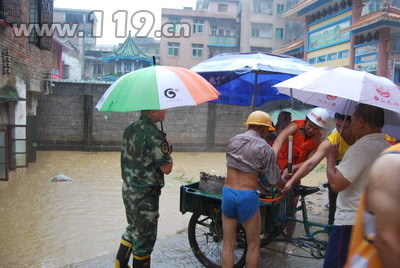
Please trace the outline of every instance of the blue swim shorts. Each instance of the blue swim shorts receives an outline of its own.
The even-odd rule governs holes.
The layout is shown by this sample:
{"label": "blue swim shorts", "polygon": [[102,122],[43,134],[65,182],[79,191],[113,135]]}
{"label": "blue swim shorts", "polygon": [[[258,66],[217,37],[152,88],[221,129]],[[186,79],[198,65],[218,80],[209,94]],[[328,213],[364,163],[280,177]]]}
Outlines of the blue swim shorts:
{"label": "blue swim shorts", "polygon": [[226,217],[237,219],[240,223],[244,223],[253,217],[258,210],[260,205],[258,192],[255,190],[237,190],[225,187],[223,187],[222,194],[222,207],[221,205],[222,212]]}

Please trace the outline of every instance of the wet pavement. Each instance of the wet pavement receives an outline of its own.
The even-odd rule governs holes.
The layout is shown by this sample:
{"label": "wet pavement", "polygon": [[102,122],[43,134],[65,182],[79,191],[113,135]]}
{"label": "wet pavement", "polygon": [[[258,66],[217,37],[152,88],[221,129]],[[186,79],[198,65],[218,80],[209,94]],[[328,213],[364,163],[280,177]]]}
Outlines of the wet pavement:
{"label": "wet pavement", "polygon": [[[183,232],[157,241],[152,257],[152,267],[191,267],[198,268],[203,267],[201,263],[196,259],[191,250],[188,241],[187,232]],[[322,267],[323,263],[323,259],[315,259],[310,256],[306,256],[306,253],[300,249],[295,248],[294,254],[302,255],[307,257],[301,257],[291,256],[276,252],[271,250],[275,250],[281,251],[282,243],[276,243],[267,246],[272,249],[261,248],[261,254],[260,267],[282,268],[287,267],[299,268],[310,267]],[[112,252],[93,259],[64,266],[61,268],[110,268],[114,267],[114,263],[116,252]]]}

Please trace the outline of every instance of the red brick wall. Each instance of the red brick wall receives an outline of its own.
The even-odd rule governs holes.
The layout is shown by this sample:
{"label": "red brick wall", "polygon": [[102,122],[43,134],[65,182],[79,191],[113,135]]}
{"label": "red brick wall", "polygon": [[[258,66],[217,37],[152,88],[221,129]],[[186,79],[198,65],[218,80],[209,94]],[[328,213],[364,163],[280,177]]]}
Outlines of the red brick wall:
{"label": "red brick wall", "polygon": [[[43,81],[46,71],[50,71],[51,65],[51,51],[46,50],[42,50],[28,42],[28,37],[16,37],[12,28],[0,24],[0,50],[9,49],[11,54],[11,75],[3,75],[2,69],[0,75],[0,80],[4,81],[14,76],[22,78],[27,83],[27,90],[31,90],[30,82],[37,79]],[[26,22],[29,21],[29,0],[22,0],[22,21]],[[41,82],[40,87],[41,91],[43,91],[44,84]]]}

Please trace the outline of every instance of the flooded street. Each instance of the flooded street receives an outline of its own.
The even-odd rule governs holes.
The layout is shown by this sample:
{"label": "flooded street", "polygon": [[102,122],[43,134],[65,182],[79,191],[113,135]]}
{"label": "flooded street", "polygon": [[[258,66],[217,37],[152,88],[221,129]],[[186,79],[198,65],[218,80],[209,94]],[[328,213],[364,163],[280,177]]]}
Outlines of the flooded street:
{"label": "flooded street", "polygon": [[[99,153],[67,151],[38,151],[37,162],[29,165],[26,174],[2,187],[0,191],[0,267],[57,267],[97,257],[117,250],[120,237],[126,225],[125,215],[121,195],[119,152],[103,152]],[[225,153],[184,153],[174,152],[173,156],[174,160],[174,171],[166,177],[166,183],[161,196],[158,238],[161,239],[181,232],[186,229],[191,213],[183,215],[179,212],[179,185],[198,181],[201,171],[219,175],[225,175]],[[305,184],[318,185],[325,173],[311,173],[310,179],[305,180]],[[51,182],[51,177],[63,174],[73,179],[73,182]],[[324,202],[320,194],[315,209],[323,211]]]}
{"label": "flooded street", "polygon": [[[95,257],[111,251],[116,251],[119,244],[119,239],[126,225],[125,215],[121,195],[121,184],[119,156],[119,152],[105,152],[99,153],[60,151],[38,152],[37,162],[29,165],[27,174],[18,179],[13,181],[1,189],[0,204],[1,213],[0,224],[0,267],[58,267],[71,263]],[[161,201],[159,231],[160,238],[173,234],[187,226],[189,214],[183,215],[179,212],[179,185],[198,180],[200,171],[212,172],[212,168],[221,174],[225,172],[225,155],[221,153],[174,153],[174,170],[166,179],[166,185],[163,190]],[[63,174],[73,179],[73,182],[50,182],[52,176]]]}

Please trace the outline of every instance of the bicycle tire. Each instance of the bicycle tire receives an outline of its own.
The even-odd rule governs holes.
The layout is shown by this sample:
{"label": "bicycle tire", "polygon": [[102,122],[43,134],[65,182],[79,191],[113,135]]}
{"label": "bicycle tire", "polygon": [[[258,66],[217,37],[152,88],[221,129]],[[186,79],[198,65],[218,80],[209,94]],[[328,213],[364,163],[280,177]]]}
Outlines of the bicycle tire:
{"label": "bicycle tire", "polygon": [[[188,231],[188,237],[191,248],[195,256],[204,266],[213,268],[222,266],[222,261],[221,257],[223,237],[221,212],[219,211],[218,213],[212,212],[210,216],[201,215],[200,213],[193,213],[193,214],[189,222]],[[246,259],[247,246],[244,229],[239,223],[237,233],[237,244],[234,251],[234,268],[244,267]]]}

